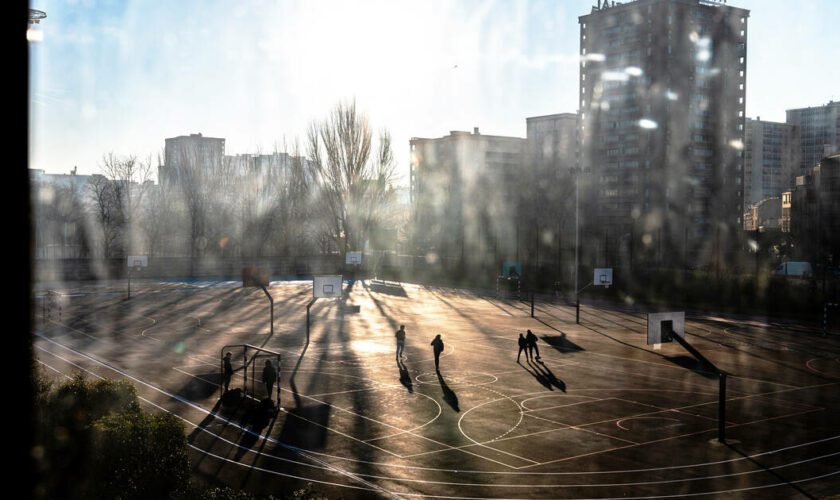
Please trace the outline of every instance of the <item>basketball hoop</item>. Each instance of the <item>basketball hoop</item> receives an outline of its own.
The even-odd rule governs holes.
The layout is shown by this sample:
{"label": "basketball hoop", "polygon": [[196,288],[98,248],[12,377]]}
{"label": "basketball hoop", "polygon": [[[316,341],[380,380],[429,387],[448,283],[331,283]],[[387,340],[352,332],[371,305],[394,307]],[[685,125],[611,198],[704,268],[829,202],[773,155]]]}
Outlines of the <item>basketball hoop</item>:
{"label": "basketball hoop", "polygon": [[29,9],[28,18],[29,24],[38,24],[39,22],[47,17],[46,13],[44,11],[33,9]]}

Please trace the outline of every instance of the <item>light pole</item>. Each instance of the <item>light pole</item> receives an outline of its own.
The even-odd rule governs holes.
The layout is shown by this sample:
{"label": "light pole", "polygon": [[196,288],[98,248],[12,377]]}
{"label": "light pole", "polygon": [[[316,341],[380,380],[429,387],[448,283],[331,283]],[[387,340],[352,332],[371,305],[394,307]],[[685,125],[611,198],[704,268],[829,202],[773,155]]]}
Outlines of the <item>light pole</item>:
{"label": "light pole", "polygon": [[573,171],[575,175],[575,261],[574,284],[576,308],[576,324],[579,324],[579,318],[580,314],[579,305],[579,285],[578,281],[579,265],[579,183],[582,172],[580,168],[576,167]]}

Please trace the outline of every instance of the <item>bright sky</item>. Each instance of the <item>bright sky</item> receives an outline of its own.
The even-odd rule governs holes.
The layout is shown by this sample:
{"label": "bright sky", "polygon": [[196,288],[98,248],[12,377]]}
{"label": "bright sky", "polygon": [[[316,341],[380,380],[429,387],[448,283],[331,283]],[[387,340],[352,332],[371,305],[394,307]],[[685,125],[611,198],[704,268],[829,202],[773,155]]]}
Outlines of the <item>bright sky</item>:
{"label": "bright sky", "polygon": [[[284,141],[303,140],[309,122],[322,118],[338,100],[355,98],[376,129],[387,128],[392,134],[403,185],[407,180],[410,137],[440,137],[452,130],[470,130],[477,125],[483,133],[525,137],[525,117],[577,111],[579,15],[587,14],[596,0],[416,0],[302,0],[296,1],[222,0],[32,0],[31,6],[48,14],[40,24],[44,41],[30,44],[32,81],[30,167],[65,174],[76,164],[80,173],[95,173],[103,153],[158,155],[166,137],[195,133],[226,138],[227,154],[269,152]],[[835,0],[729,0],[730,5],[751,9],[748,45],[747,116],[784,122],[784,109],[821,105],[840,98],[839,29],[840,3]]]}

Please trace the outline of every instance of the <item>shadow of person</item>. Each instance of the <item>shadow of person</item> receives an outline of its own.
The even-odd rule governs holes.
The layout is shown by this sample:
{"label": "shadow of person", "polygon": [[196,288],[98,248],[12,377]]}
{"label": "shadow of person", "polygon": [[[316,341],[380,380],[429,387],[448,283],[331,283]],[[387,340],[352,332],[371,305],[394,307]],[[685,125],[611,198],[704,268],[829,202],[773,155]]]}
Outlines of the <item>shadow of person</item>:
{"label": "shadow of person", "polygon": [[456,412],[460,412],[457,395],[451,389],[446,383],[442,375],[438,371],[437,375],[441,388],[443,392],[443,397],[444,401],[452,407]]}
{"label": "shadow of person", "polygon": [[537,362],[533,364],[536,371],[540,372],[546,381],[550,386],[556,387],[562,391],[562,392],[566,392],[566,384],[562,380],[558,379],[548,367],[542,362]]}
{"label": "shadow of person", "polygon": [[187,440],[188,444],[192,444],[196,438],[215,418],[218,411],[219,411],[222,404],[222,399],[220,398],[211,410],[198,426],[188,435]]}
{"label": "shadow of person", "polygon": [[268,410],[273,409],[273,402],[268,399],[256,403],[250,402],[246,411],[242,417],[240,425],[244,431],[241,438],[237,452],[234,459],[238,461],[257,443],[263,431],[274,419],[274,412]]}
{"label": "shadow of person", "polygon": [[[272,404],[270,408],[266,405],[262,408],[271,410],[264,413],[264,418],[271,418],[267,426],[264,431],[255,427],[252,431],[255,432],[262,432],[263,438],[261,443],[256,452],[256,457],[262,454],[268,441],[276,422],[279,411],[275,411],[276,409]],[[252,462],[240,484],[240,488],[244,488],[255,469],[255,462]],[[243,455],[239,455],[237,460],[241,459]]]}
{"label": "shadow of person", "polygon": [[401,360],[397,360],[397,365],[399,370],[400,376],[400,380],[401,384],[405,386],[409,393],[413,393],[413,383],[410,375],[407,368]]}
{"label": "shadow of person", "polygon": [[527,363],[527,366],[520,363],[521,366],[530,374],[542,385],[546,388],[550,390],[554,390],[551,384],[546,376],[542,372],[538,370],[534,367],[534,363],[530,359],[526,359]]}

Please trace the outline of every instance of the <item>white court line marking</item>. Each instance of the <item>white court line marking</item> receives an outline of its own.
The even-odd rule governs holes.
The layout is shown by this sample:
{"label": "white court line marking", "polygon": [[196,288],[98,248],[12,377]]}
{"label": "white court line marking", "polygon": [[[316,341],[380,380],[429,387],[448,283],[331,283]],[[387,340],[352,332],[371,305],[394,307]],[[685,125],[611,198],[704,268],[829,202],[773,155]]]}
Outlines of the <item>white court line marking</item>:
{"label": "white court line marking", "polygon": [[815,373],[833,378],[837,378],[837,376],[824,372],[813,367],[811,365],[812,362],[822,359],[828,359],[826,358],[812,358],[814,359],[809,359],[805,364],[806,367],[810,370]]}
{"label": "white court line marking", "polygon": [[742,423],[740,424],[729,425],[726,427],[743,426],[750,425],[767,421],[785,418],[825,410],[825,408],[815,408],[817,409],[804,410],[804,411],[787,414],[774,417],[770,417]]}
{"label": "white court line marking", "polygon": [[358,389],[354,389],[342,391],[338,391],[325,393],[312,394],[311,397],[319,397],[336,395],[354,393],[361,392],[374,391],[382,389],[394,388],[395,386],[390,384],[386,385],[380,385],[375,382],[376,386]]}
{"label": "white court line marking", "polygon": [[39,359],[36,359],[37,362],[53,371],[58,374],[69,380],[72,380],[72,377],[71,377]]}
{"label": "white court line marking", "polygon": [[[672,408],[674,409],[659,406],[647,403],[637,402],[637,401],[622,399],[624,398],[615,397],[614,399],[628,403],[635,404],[652,408],[662,411],[673,411],[673,412],[688,416],[692,416],[716,422],[719,420],[715,417],[710,417],[703,415],[690,413],[682,411],[678,408]],[[737,423],[732,421],[726,421],[727,424],[732,424]]]}
{"label": "white court line marking", "polygon": [[51,320],[47,320],[59,326],[80,334],[97,341],[101,340],[100,338],[89,334],[75,328],[62,323]]}
{"label": "white court line marking", "polygon": [[650,420],[668,420],[680,423],[683,423],[678,419],[667,417],[629,417],[620,419],[616,422],[616,426],[626,431],[631,431],[631,430],[621,425],[621,423],[627,420],[647,419]]}
{"label": "white court line marking", "polygon": [[[644,444],[642,443],[614,436],[612,436],[588,429],[586,429],[581,426],[574,425],[548,418],[535,415],[531,413],[526,416],[563,426],[566,428],[593,434],[610,439],[620,441],[634,445]],[[565,428],[562,427],[554,430],[562,430]]]}
{"label": "white court line marking", "polygon": [[525,413],[528,414],[534,412],[552,410],[560,408],[564,408],[578,405],[588,403],[608,400],[614,398],[605,398],[601,399],[596,399],[589,401],[580,401],[575,403],[571,403],[563,405],[557,405],[544,408],[526,409]]}

